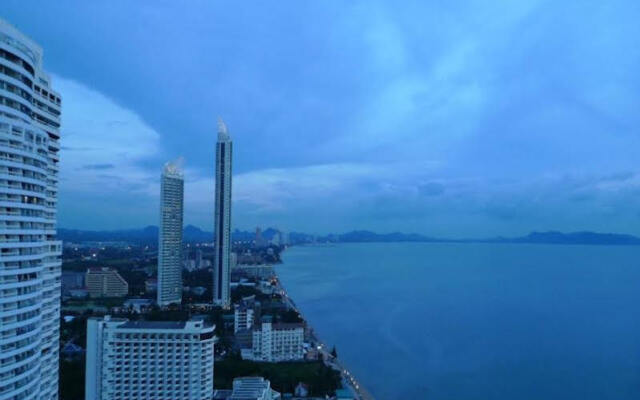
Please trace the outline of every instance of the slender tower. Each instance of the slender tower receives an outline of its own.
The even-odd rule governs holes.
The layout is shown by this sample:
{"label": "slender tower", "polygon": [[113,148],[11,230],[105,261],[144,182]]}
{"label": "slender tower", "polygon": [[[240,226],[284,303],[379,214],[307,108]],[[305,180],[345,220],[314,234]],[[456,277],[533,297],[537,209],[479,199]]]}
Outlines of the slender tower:
{"label": "slender tower", "polygon": [[0,19],[0,302],[0,399],[30,399],[49,400],[58,398],[60,318],[60,286],[62,242],[56,239],[57,202],[58,198],[61,100],[43,66],[43,52],[41,47],[4,20]]}
{"label": "slender tower", "polygon": [[232,167],[232,143],[225,124],[220,118],[218,124],[218,139],[216,147],[215,203],[215,249],[213,275],[213,303],[226,309],[230,306],[230,284],[231,218]]}
{"label": "slender tower", "polygon": [[171,304],[181,304],[182,294],[182,245],[183,223],[183,204],[184,180],[181,168],[182,159],[165,164],[161,178],[160,223],[158,253],[158,279],[157,302],[159,306],[165,306]]}

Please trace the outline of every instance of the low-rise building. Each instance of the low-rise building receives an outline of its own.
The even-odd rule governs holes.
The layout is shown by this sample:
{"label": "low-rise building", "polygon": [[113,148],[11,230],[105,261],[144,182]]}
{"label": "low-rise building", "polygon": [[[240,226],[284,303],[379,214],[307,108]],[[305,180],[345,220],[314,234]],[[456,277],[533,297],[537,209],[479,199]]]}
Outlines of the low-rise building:
{"label": "low-rise building", "polygon": [[260,302],[256,301],[254,296],[243,297],[240,302],[234,305],[234,333],[238,333],[239,331],[251,329],[259,315]]}
{"label": "low-rise building", "polygon": [[88,268],[85,279],[86,287],[90,297],[94,298],[103,297],[125,297],[128,293],[128,284],[116,270],[105,267],[100,268]]}
{"label": "low-rise building", "polygon": [[160,400],[210,400],[213,396],[213,389],[215,326],[206,325],[202,320],[193,320],[185,322],[133,321],[106,317],[102,318],[89,318],[87,325],[85,399],[112,400],[123,399]]}
{"label": "low-rise building", "polygon": [[260,377],[241,377],[239,378],[235,378],[233,382],[233,390],[231,396],[227,400],[279,400],[281,397],[279,393],[271,388],[270,381]]}
{"label": "low-rise building", "polygon": [[304,358],[303,344],[304,336],[304,326],[300,323],[280,323],[262,322],[261,324],[254,326],[252,334],[252,344],[251,348],[241,350],[242,358],[256,361],[271,362],[275,362],[301,360]]}

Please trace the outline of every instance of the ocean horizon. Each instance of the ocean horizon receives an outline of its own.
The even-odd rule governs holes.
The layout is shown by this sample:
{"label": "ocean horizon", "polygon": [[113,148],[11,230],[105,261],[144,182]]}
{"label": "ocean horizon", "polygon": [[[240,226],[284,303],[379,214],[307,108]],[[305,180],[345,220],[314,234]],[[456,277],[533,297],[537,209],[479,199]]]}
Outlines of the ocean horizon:
{"label": "ocean horizon", "polygon": [[329,346],[335,345],[340,359],[378,400],[415,398],[436,399],[605,399],[640,399],[640,248],[623,246],[453,243],[359,243],[318,246],[293,246],[283,254],[284,264],[275,267],[283,285],[320,338]]}

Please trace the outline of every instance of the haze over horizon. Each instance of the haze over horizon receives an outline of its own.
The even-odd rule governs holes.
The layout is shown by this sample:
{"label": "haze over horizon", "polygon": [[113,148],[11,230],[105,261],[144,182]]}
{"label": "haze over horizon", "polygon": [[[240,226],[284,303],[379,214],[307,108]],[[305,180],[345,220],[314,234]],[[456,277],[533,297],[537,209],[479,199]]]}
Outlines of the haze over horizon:
{"label": "haze over horizon", "polygon": [[281,2],[248,6],[194,1],[191,8],[172,2],[136,3],[123,1],[38,3],[38,7],[26,7],[29,1],[4,0],[2,17],[43,46],[45,67],[53,76],[53,87],[63,95],[63,112],[59,223],[61,227],[100,230],[132,228],[158,224],[160,171],[164,162],[182,155],[186,159],[185,223],[212,230],[216,118],[223,116],[234,142],[234,228],[251,229],[257,225],[278,227],[285,230],[324,233],[364,229],[380,232],[403,231],[441,237],[515,236],[538,230],[617,232],[640,235],[640,175],[638,169],[640,85],[639,4],[631,1],[581,2],[520,1],[503,4],[472,1],[447,4],[372,2]]}

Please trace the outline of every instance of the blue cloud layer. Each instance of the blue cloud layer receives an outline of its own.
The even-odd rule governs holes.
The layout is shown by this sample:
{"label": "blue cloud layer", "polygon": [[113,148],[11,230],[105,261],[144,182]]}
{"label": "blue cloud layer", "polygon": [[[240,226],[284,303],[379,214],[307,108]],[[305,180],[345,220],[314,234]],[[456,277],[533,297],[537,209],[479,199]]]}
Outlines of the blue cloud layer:
{"label": "blue cloud layer", "polygon": [[[46,67],[57,76],[64,99],[63,162],[76,168],[65,170],[82,184],[62,187],[60,225],[94,228],[157,223],[157,179],[163,162],[181,154],[187,159],[187,222],[207,227],[212,223],[213,144],[216,116],[227,119],[235,145],[236,197],[234,222],[245,229],[258,223],[321,232],[358,228],[411,231],[460,237],[523,233],[531,229],[584,229],[613,230],[639,234],[637,160],[640,93],[639,3],[631,1],[587,2],[520,1],[410,2],[284,2],[243,5],[192,1],[189,8],[175,2],[67,2],[55,3],[3,1],[3,16],[44,46]],[[87,160],[87,154],[100,154],[98,160]]]}

